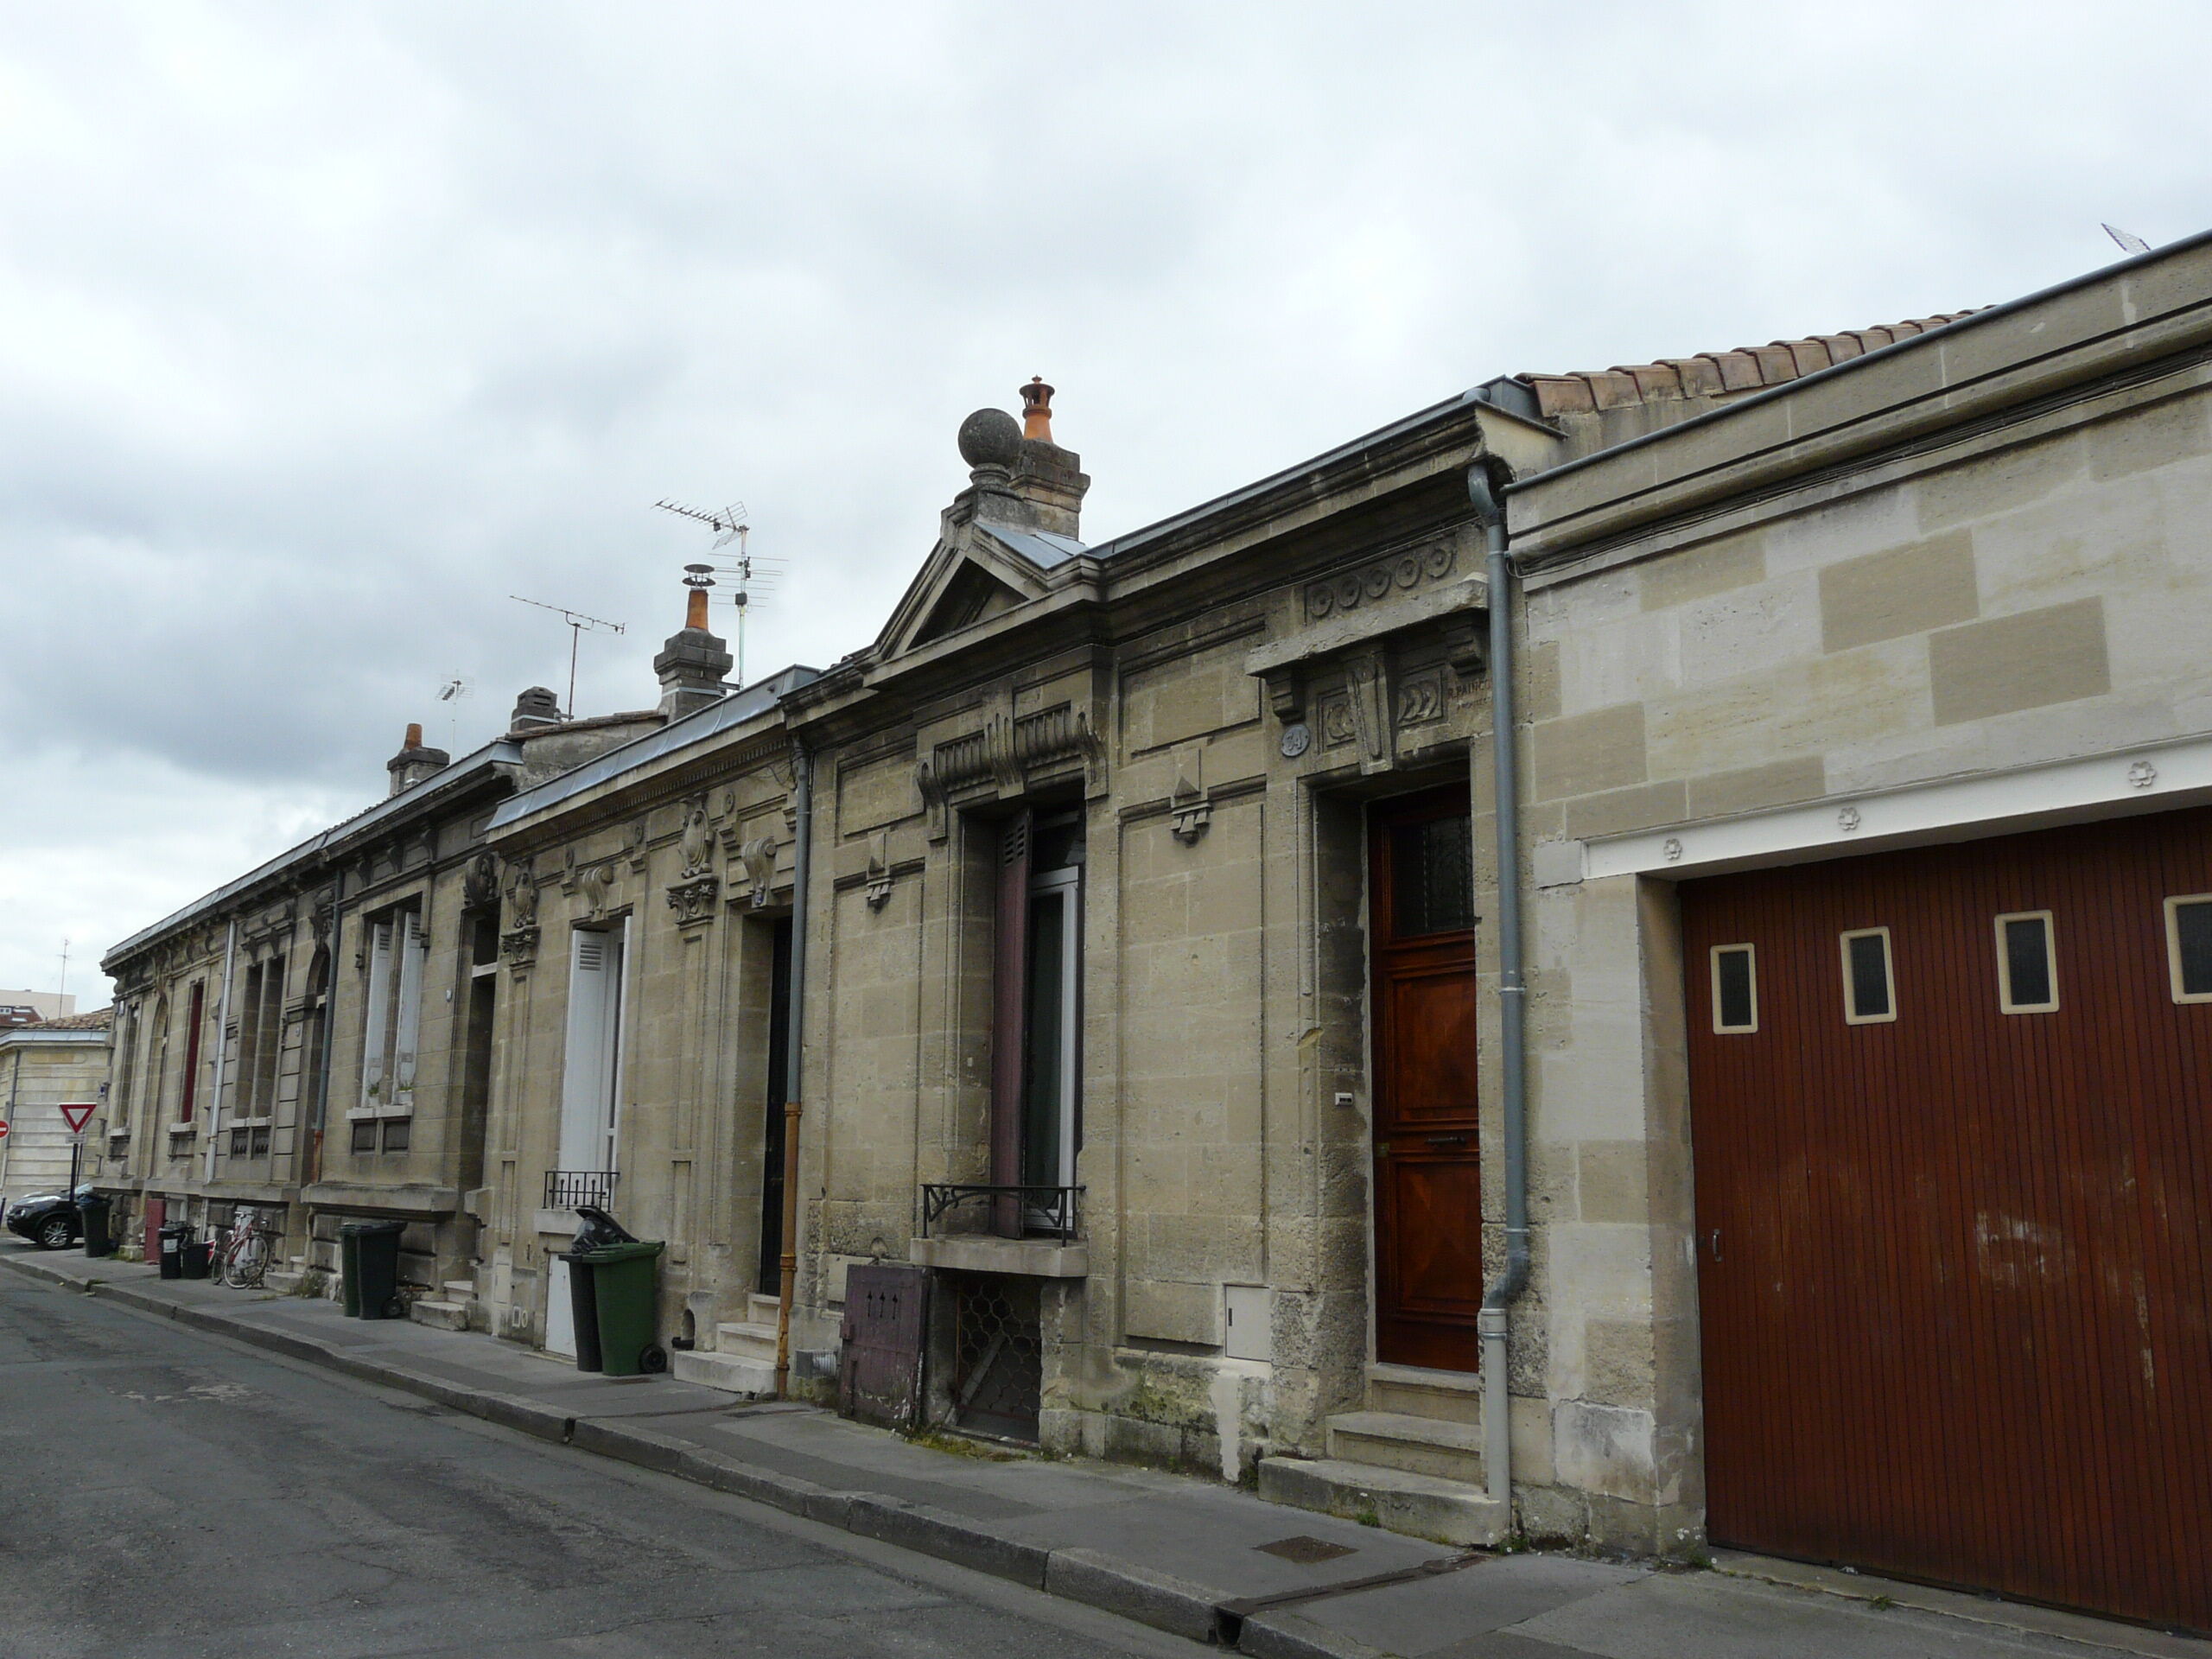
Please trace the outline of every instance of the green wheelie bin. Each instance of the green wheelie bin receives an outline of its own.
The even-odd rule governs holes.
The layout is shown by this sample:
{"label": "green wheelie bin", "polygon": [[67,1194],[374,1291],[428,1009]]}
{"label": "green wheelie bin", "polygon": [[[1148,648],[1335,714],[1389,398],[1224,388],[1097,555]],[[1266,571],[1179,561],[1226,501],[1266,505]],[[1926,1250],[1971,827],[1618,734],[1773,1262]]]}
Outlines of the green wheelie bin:
{"label": "green wheelie bin", "polygon": [[663,1242],[626,1242],[577,1252],[571,1267],[582,1264],[592,1277],[602,1369],[609,1376],[664,1371],[668,1355],[657,1341],[657,1261],[666,1247]]}

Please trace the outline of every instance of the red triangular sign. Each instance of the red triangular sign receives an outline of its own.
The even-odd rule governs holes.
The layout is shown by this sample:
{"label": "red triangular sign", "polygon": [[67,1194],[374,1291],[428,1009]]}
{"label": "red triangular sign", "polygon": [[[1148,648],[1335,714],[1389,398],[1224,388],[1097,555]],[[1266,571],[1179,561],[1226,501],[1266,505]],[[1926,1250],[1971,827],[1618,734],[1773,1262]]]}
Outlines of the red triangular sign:
{"label": "red triangular sign", "polygon": [[81,1133],[96,1109],[95,1103],[64,1103],[58,1107],[72,1133]]}

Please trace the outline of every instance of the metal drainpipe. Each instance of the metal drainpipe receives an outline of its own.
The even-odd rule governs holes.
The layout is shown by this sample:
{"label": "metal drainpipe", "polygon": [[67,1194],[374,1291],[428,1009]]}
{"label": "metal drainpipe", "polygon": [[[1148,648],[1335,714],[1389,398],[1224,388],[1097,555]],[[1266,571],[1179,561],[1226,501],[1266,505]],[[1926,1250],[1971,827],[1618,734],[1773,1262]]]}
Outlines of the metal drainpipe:
{"label": "metal drainpipe", "polygon": [[1522,939],[1518,776],[1510,578],[1503,508],[1479,463],[1468,474],[1469,497],[1486,535],[1497,880],[1506,1259],[1503,1270],[1487,1285],[1478,1323],[1482,1348],[1486,1473],[1490,1497],[1512,1512],[1511,1445],[1508,1382],[1509,1309],[1527,1285],[1530,1263],[1526,1166],[1525,988]]}
{"label": "metal drainpipe", "polygon": [[775,1397],[788,1398],[791,1317],[795,1292],[798,1204],[798,1178],[804,1027],[803,1018],[812,808],[810,758],[803,741],[793,737],[794,823],[792,930],[789,962],[788,1020],[779,1300],[774,1379]]}
{"label": "metal drainpipe", "polygon": [[221,990],[217,1015],[218,1027],[213,1078],[210,1094],[203,1179],[213,1183],[217,1154],[217,1138],[220,1131],[223,1091],[225,1083],[228,1018],[232,997],[235,947],[238,925],[234,918],[227,925]]}

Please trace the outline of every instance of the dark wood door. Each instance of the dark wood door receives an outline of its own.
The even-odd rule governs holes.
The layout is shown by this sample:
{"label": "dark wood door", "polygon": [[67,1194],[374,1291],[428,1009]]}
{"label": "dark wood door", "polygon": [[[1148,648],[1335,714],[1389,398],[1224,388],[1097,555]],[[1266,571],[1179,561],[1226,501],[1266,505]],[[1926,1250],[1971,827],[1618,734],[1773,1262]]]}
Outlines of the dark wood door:
{"label": "dark wood door", "polygon": [[1393,1363],[1469,1371],[1479,1366],[1477,1315],[1483,1294],[1480,1153],[1478,1120],[1473,892],[1468,799],[1464,785],[1373,808],[1370,823],[1372,1073],[1374,1108],[1378,1359]]}
{"label": "dark wood door", "polygon": [[[2212,1004],[2176,999],[2164,900],[2212,892],[2212,814],[2195,810],[1683,884],[1710,1534],[1714,1542],[1861,1567],[2156,1623],[2212,1629]],[[1844,935],[1888,929],[1889,1018],[1875,946],[1853,962]],[[1847,962],[1865,972],[1858,1023],[1847,1021]],[[1717,976],[1713,950],[1751,946],[1751,997],[1739,954]]]}

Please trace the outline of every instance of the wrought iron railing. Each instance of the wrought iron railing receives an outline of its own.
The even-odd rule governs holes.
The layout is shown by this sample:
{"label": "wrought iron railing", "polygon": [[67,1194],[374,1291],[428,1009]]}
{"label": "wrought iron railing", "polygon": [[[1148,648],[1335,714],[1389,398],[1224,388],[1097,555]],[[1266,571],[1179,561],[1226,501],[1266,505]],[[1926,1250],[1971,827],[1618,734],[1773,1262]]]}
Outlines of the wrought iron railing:
{"label": "wrought iron railing", "polygon": [[950,1211],[971,1204],[1003,1208],[1019,1214],[1020,1231],[1055,1236],[1063,1244],[1074,1243],[1080,1227],[1080,1198],[1085,1189],[1079,1185],[1065,1185],[925,1183],[922,1187],[922,1236],[931,1237],[934,1225]]}
{"label": "wrought iron railing", "polygon": [[545,1173],[544,1207],[550,1209],[575,1209],[583,1205],[603,1209],[609,1207],[620,1175],[613,1171],[569,1171],[550,1170]]}

